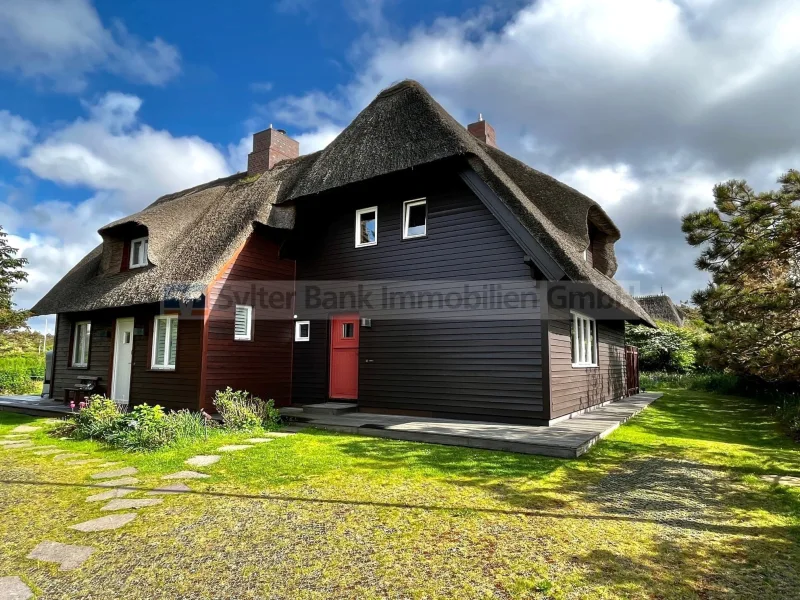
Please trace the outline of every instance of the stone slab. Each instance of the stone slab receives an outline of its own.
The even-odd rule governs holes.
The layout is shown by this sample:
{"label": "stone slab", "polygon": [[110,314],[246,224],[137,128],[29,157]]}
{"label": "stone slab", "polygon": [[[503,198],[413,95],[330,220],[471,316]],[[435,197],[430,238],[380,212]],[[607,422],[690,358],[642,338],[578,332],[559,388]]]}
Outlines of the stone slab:
{"label": "stone slab", "polygon": [[759,477],[765,481],[776,484],[789,486],[794,487],[800,487],[800,477],[783,475],[763,475]]}
{"label": "stone slab", "polygon": [[106,491],[90,496],[86,500],[86,502],[96,502],[110,500],[117,498],[121,498],[132,493],[137,490],[126,488],[113,488]]}
{"label": "stone slab", "polygon": [[245,450],[253,447],[253,445],[226,445],[218,448],[218,450],[222,452],[232,452]]}
{"label": "stone slab", "polygon": [[63,453],[63,449],[55,448],[57,449],[48,449],[33,451],[32,454],[39,456],[46,456]]}
{"label": "stone slab", "polygon": [[218,455],[199,455],[190,458],[185,461],[186,464],[194,467],[198,467],[209,466],[215,464],[222,458]]}
{"label": "stone slab", "polygon": [[146,495],[151,496],[156,495],[169,494],[173,494],[186,493],[191,491],[191,488],[183,482],[176,483],[158,487],[153,490],[149,491]]}
{"label": "stone slab", "polygon": [[37,426],[20,425],[11,430],[11,433],[32,433],[40,430],[42,428]]}
{"label": "stone slab", "polygon": [[4,440],[0,442],[0,447],[13,448],[18,448],[31,447],[34,445],[33,442],[26,440]]}
{"label": "stone slab", "polygon": [[7,435],[0,436],[4,439],[30,439],[30,438],[29,434],[5,434]]}
{"label": "stone slab", "polygon": [[132,477],[124,477],[118,479],[103,481],[99,483],[93,484],[98,487],[110,487],[131,486],[135,485],[140,481],[136,478]]}
{"label": "stone slab", "polygon": [[81,566],[90,556],[95,550],[93,547],[72,545],[49,541],[44,541],[37,545],[27,557],[30,559],[59,563],[61,571],[66,571],[75,569]]}
{"label": "stone slab", "polygon": [[100,509],[103,511],[128,510],[133,509],[143,508],[156,505],[162,503],[163,500],[156,498],[141,498],[127,499],[124,498],[112,500]]}
{"label": "stone slab", "polygon": [[0,600],[27,600],[33,597],[33,591],[25,584],[21,578],[14,576],[8,577],[0,577]]}
{"label": "stone slab", "polygon": [[85,459],[81,460],[76,460],[63,462],[67,466],[78,466],[97,463],[101,461],[101,459]]}
{"label": "stone slab", "polygon": [[265,438],[260,437],[256,438],[250,438],[246,440],[245,441],[251,444],[259,444],[266,443],[274,441],[274,438]]}
{"label": "stone slab", "polygon": [[207,474],[205,474],[194,471],[180,471],[175,473],[164,476],[160,479],[165,480],[194,479],[206,478],[211,477]]}
{"label": "stone slab", "polygon": [[118,529],[128,524],[136,518],[136,513],[124,513],[120,514],[110,515],[91,520],[86,522],[71,526],[70,529],[88,533],[93,532],[105,531]]}
{"label": "stone slab", "polygon": [[53,461],[62,461],[79,458],[87,455],[84,453],[63,453],[65,454],[60,454],[53,457]]}
{"label": "stone slab", "polygon": [[126,467],[119,469],[110,471],[106,471],[93,474],[90,477],[93,479],[110,479],[133,475],[137,474],[139,470],[134,467]]}

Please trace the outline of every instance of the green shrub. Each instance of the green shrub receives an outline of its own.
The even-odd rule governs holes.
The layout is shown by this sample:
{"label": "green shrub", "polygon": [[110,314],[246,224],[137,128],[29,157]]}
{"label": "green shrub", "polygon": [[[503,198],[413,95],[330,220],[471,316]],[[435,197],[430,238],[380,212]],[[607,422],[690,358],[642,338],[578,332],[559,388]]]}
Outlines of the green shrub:
{"label": "green shrub", "polygon": [[162,407],[158,405],[152,406],[141,404],[122,416],[119,426],[106,438],[108,442],[115,446],[128,450],[152,450],[169,445],[175,440],[175,432]]}
{"label": "green shrub", "polygon": [[679,327],[670,323],[658,321],[656,329],[643,325],[626,325],[626,343],[637,346],[640,365],[642,369],[649,371],[659,371],[690,372],[695,368],[697,360],[697,350],[705,334],[691,327]]}
{"label": "green shrub", "polygon": [[168,413],[165,418],[169,427],[174,432],[174,438],[176,442],[186,441],[205,437],[209,428],[214,428],[217,424],[212,420],[207,420],[202,413],[180,410],[180,411]]}
{"label": "green shrub", "polygon": [[[0,393],[15,394],[31,394],[40,393],[42,388],[41,380],[44,376],[44,355],[32,354],[20,354],[0,357]],[[37,377],[39,381],[32,379]]]}
{"label": "green shrub", "polygon": [[228,387],[224,390],[218,390],[215,395],[214,405],[222,417],[225,428],[236,430],[250,430],[260,427],[268,429],[276,428],[280,422],[280,416],[278,411],[275,407],[272,399],[264,401],[246,391],[235,391]]}
{"label": "green shrub", "polygon": [[74,437],[78,439],[92,439],[107,440],[121,426],[124,414],[117,404],[101,395],[92,395],[88,400],[86,406],[73,416],[74,424]]}

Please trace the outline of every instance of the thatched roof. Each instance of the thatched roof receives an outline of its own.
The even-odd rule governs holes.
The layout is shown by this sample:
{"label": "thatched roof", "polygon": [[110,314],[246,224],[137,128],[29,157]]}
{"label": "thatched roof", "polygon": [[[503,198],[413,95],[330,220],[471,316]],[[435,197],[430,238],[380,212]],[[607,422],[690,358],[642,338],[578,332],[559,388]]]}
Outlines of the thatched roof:
{"label": "thatched roof", "polygon": [[679,326],[683,325],[684,318],[672,301],[670,297],[664,294],[658,294],[656,295],[638,296],[634,298],[654,320],[664,321]]}
{"label": "thatched roof", "polygon": [[[240,174],[162,198],[139,213],[113,223],[99,230],[104,237],[113,235],[115,229],[137,223],[149,228],[151,267],[109,276],[100,276],[102,248],[96,249],[68,274],[33,309],[39,314],[74,311],[160,301],[165,285],[186,282],[200,284],[190,288],[178,285],[173,293],[177,299],[195,299],[252,231],[256,223],[290,230],[294,222],[294,204],[320,192],[453,157],[462,157],[502,200],[573,281],[590,282],[620,305],[631,316],[649,323],[649,315],[612,279],[616,268],[613,245],[620,235],[617,228],[598,204],[572,188],[477,140],[436,102],[420,84],[406,80],[381,92],[325,150],[279,164],[256,180]],[[589,243],[589,221],[603,234],[602,250],[595,250],[594,262],[602,271],[589,265],[581,256]]]}

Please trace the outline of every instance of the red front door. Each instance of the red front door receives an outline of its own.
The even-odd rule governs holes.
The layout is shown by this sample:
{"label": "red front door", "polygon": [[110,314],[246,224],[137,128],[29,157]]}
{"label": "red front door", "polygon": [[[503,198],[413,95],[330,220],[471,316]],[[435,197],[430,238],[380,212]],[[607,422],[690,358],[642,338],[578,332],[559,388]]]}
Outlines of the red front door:
{"label": "red front door", "polygon": [[329,394],[331,399],[357,399],[358,395],[359,328],[359,316],[354,314],[336,315],[331,318],[331,336]]}

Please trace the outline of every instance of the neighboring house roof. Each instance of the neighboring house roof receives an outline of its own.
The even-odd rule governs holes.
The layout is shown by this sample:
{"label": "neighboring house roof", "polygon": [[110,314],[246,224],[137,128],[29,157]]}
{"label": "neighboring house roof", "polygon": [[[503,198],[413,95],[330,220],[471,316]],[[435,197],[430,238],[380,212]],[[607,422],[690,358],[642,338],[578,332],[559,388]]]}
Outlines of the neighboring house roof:
{"label": "neighboring house roof", "polygon": [[[649,315],[612,279],[616,268],[613,245],[620,237],[619,230],[597,203],[570,187],[473,137],[415,81],[404,81],[381,92],[325,150],[279,163],[258,178],[239,174],[161,198],[142,211],[101,228],[101,236],[111,236],[115,228],[137,223],[148,227],[150,267],[98,278],[103,259],[103,247],[98,247],[78,264],[32,309],[37,314],[78,311],[162,301],[165,286],[172,286],[171,295],[183,301],[197,298],[258,224],[291,230],[294,224],[294,204],[309,196],[360,181],[453,157],[464,159],[573,281],[589,282],[638,319],[650,323]],[[583,252],[589,244],[589,220],[605,237],[599,254],[595,251],[594,265],[602,265],[603,273],[583,260]]]}
{"label": "neighboring house roof", "polygon": [[684,318],[672,301],[669,296],[661,293],[656,295],[638,296],[634,298],[654,320],[664,321],[679,326],[683,325]]}

